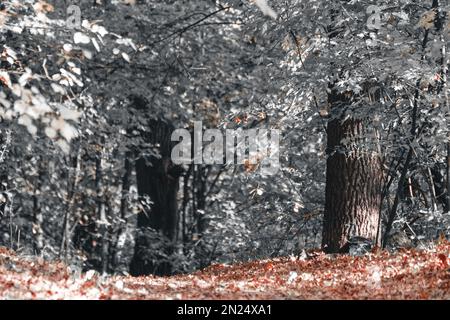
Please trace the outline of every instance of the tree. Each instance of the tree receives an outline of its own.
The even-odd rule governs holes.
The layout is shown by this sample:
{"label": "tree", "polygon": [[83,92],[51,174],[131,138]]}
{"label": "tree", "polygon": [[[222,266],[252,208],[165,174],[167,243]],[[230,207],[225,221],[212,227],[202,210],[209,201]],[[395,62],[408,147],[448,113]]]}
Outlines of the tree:
{"label": "tree", "polygon": [[[171,140],[171,135],[174,130],[174,126],[164,119],[149,119],[148,124],[149,130],[143,134],[146,142],[155,149],[151,155],[141,155],[135,163],[138,192],[144,208],[138,214],[137,223],[138,233],[136,238],[135,253],[130,266],[131,275],[140,275],[151,274],[166,275],[172,273],[169,259],[153,259],[161,254],[163,258],[173,253],[173,247],[176,235],[178,221],[177,196],[179,185],[180,167],[173,164],[171,160],[171,152],[173,144]],[[134,104],[139,110],[149,105],[138,98],[134,100]],[[163,238],[155,238],[150,234],[155,231]],[[161,242],[161,246],[156,245],[157,240]]]}
{"label": "tree", "polygon": [[4,163],[6,159],[6,154],[9,142],[7,140],[2,128],[0,131],[0,167],[0,214],[3,216],[5,213],[6,206],[7,200],[7,192],[6,194],[7,186],[7,181],[8,179],[7,174],[7,170],[5,167]]}
{"label": "tree", "polygon": [[358,236],[369,239],[375,243],[377,239],[383,175],[380,155],[369,139],[371,129],[367,126],[369,119],[358,119],[351,115],[351,105],[355,98],[351,92],[338,93],[333,89],[329,96],[329,102],[331,106],[331,111],[338,114],[335,118],[328,122],[327,131],[327,148],[326,191],[322,245],[326,252],[340,252],[348,250],[348,241],[351,236]]}
{"label": "tree", "polygon": [[[422,235],[428,240],[449,229],[428,205],[449,202],[448,103],[448,4],[434,0],[328,1],[321,0],[271,1],[224,0],[118,1],[78,1],[83,23],[74,30],[66,23],[68,4],[61,0],[31,1],[17,5],[17,1],[3,1],[0,10],[0,117],[1,122],[0,207],[0,244],[21,248],[53,258],[59,255],[88,269],[118,273],[127,271],[133,259],[133,274],[189,272],[212,263],[292,254],[296,249],[319,247],[322,241],[329,251],[345,251],[348,238],[359,235],[372,240],[407,227],[418,242]],[[211,129],[246,129],[256,124],[281,131],[279,174],[269,177],[258,174],[257,166],[217,166],[191,163],[181,182],[179,227],[176,196],[179,169],[168,160],[168,136],[173,127],[188,128],[194,119],[205,122],[213,116]],[[129,94],[149,98],[138,111],[127,106]],[[379,99],[369,100],[371,89],[360,87],[369,82],[381,87]],[[409,200],[408,195],[419,197],[427,203]],[[381,189],[382,169],[388,173]],[[325,222],[321,221],[326,202]]]}

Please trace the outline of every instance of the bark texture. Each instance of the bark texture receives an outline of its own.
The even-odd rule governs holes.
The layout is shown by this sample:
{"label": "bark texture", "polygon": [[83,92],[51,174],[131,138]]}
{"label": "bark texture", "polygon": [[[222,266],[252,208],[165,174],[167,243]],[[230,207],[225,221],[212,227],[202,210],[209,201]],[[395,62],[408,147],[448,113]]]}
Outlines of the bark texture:
{"label": "bark texture", "polygon": [[332,92],[329,97],[330,106],[336,117],[329,121],[327,129],[327,151],[326,188],[326,200],[324,216],[322,245],[325,252],[345,252],[348,247],[348,241],[350,237],[361,237],[371,240],[374,244],[377,240],[377,235],[383,176],[380,157],[374,143],[373,132],[370,128],[370,122],[366,119],[357,119],[347,116],[353,114],[346,109],[351,105],[352,99],[351,93],[336,94]]}

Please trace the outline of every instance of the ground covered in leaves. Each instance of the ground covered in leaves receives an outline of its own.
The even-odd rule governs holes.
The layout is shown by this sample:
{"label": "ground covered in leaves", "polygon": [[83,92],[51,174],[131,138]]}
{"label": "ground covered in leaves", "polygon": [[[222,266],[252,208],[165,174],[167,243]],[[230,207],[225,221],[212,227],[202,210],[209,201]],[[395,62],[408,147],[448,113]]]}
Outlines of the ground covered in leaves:
{"label": "ground covered in leaves", "polygon": [[401,250],[395,253],[380,251],[357,257],[345,255],[328,255],[315,251],[304,253],[298,257],[289,257],[230,265],[216,264],[196,273],[169,277],[155,277],[103,276],[91,271],[82,274],[75,272],[61,262],[49,262],[38,258],[23,257],[5,248],[0,247],[0,299],[7,299],[450,299],[450,243],[443,242],[427,250]]}

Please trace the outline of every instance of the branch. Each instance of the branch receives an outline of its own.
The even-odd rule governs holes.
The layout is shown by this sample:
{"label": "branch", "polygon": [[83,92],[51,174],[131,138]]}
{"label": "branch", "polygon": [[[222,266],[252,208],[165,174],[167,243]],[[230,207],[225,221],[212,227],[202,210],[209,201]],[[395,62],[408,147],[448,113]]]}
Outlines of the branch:
{"label": "branch", "polygon": [[150,45],[154,45],[169,39],[177,35],[181,35],[190,29],[195,27],[199,25],[204,21],[213,16],[223,11],[232,8],[230,7],[221,7],[221,8],[204,16],[204,17],[198,20],[193,23],[186,26],[175,31],[171,33],[167,36],[154,42],[150,43]]}

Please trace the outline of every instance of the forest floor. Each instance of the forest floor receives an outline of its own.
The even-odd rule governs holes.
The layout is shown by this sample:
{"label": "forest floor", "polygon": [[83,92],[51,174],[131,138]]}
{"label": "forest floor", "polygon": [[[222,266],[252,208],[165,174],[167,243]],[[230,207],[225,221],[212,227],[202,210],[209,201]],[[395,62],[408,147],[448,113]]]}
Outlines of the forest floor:
{"label": "forest floor", "polygon": [[317,251],[306,252],[299,257],[289,257],[243,263],[232,265],[217,264],[192,274],[162,277],[101,276],[92,271],[82,274],[76,274],[62,262],[49,262],[39,258],[23,257],[5,248],[0,247],[0,299],[450,299],[450,242],[442,242],[427,250],[401,250],[395,253],[380,251],[357,257],[346,255],[327,255]]}

